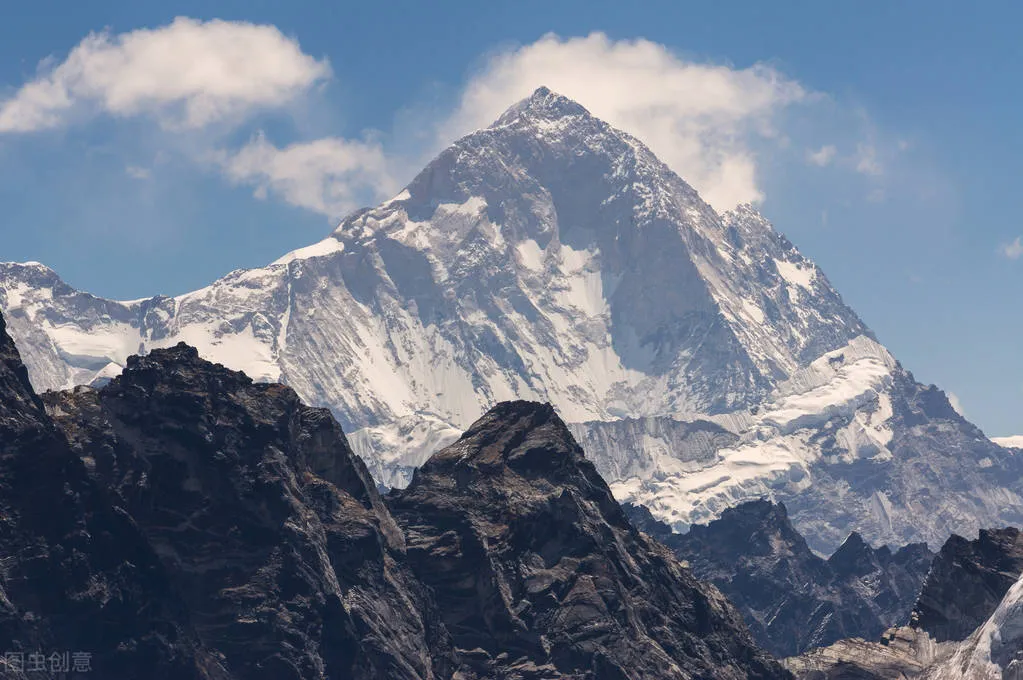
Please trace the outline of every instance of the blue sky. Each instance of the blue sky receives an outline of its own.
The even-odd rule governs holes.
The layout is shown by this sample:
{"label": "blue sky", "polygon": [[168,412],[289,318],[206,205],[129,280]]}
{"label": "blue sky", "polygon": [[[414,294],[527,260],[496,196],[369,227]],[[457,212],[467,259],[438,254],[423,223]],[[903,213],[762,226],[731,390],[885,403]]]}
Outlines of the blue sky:
{"label": "blue sky", "polygon": [[[547,83],[640,137],[717,205],[756,198],[762,211],[828,274],[842,294],[917,378],[954,392],[964,413],[992,435],[1023,433],[1023,362],[1016,344],[1023,333],[1019,296],[1023,267],[1018,182],[1023,173],[1023,134],[1020,130],[1023,54],[1017,34],[1023,11],[1015,2],[990,2],[973,9],[954,2],[771,3],[587,2],[443,3],[115,2],[85,3],[43,1],[7,7],[0,32],[0,193],[4,205],[0,259],[44,261],[75,287],[108,297],[133,298],[192,290],[235,268],[261,265],[327,234],[339,212],[374,201],[403,184],[439,147],[511,104],[526,89]],[[223,78],[181,76],[185,56],[224,65]]]}

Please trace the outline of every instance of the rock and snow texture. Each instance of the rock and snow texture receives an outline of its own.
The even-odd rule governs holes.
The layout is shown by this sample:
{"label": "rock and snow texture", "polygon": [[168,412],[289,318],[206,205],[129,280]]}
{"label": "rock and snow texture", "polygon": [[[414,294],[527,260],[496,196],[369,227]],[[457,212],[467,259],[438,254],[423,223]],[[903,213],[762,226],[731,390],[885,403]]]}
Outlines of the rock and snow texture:
{"label": "rock and snow texture", "polygon": [[[636,139],[609,126],[569,100],[542,88],[486,129],[470,134],[444,151],[392,200],[348,216],[328,239],[286,255],[265,268],[235,271],[202,290],[175,297],[113,303],[73,290],[42,265],[0,264],[0,302],[38,390],[107,381],[131,354],[186,341],[207,358],[244,371],[256,380],[283,380],[310,403],[332,408],[352,439],[382,484],[402,486],[413,468],[496,401],[515,398],[549,401],[557,407],[621,498],[643,503],[675,527],[709,519],[736,501],[767,495],[785,500],[814,547],[829,552],[854,528],[874,542],[942,541],[949,531],[1007,522],[999,508],[1023,508],[1014,471],[998,470],[1004,452],[959,418],[910,422],[918,388],[837,294],[823,273],[748,205],[720,216]],[[940,494],[924,497],[925,484],[881,477],[878,472],[910,473],[915,466],[897,457],[929,456],[925,469],[956,473],[948,458],[991,468],[988,490],[960,506],[945,508]],[[954,479],[967,498],[977,478]],[[921,441],[938,449],[917,450]]]}
{"label": "rock and snow texture", "polygon": [[205,289],[181,296],[124,303],[105,301],[72,290],[44,267],[6,265],[2,276],[5,306],[39,388],[60,387],[87,381],[111,362],[122,366],[128,354],[185,340],[209,357],[263,380],[283,379],[313,401],[331,406],[348,427],[374,426],[417,413],[431,413],[457,427],[466,427],[487,403],[513,396],[545,398],[572,422],[682,413],[719,413],[755,404],[802,365],[869,332],[839,298],[821,273],[749,207],[721,217],[637,140],[606,125],[570,101],[543,89],[510,110],[491,127],[472,134],[447,149],[392,201],[348,217],[326,241],[294,252],[261,269],[233,272]]}
{"label": "rock and snow texture", "polygon": [[878,680],[904,680],[911,678],[934,680],[1013,680],[1023,676],[1023,580],[1020,575],[1023,564],[1023,540],[1017,528],[981,530],[977,539],[971,541],[959,536],[951,536],[934,560],[908,625],[887,630],[879,641],[850,638],[785,660],[784,664],[801,680],[824,680],[828,678],[870,678]]}
{"label": "rock and snow texture", "polygon": [[966,641],[962,642],[950,657],[926,675],[931,680],[959,680],[965,678],[973,680],[999,680],[1023,677],[1023,578],[1012,586],[991,617],[972,634]]}

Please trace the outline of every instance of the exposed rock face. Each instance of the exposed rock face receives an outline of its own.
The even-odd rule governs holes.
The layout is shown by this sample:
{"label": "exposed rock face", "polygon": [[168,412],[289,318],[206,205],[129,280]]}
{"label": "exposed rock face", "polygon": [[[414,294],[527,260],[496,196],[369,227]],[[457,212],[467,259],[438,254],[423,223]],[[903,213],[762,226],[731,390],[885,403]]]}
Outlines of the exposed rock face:
{"label": "exposed rock face", "polygon": [[761,500],[746,503],[724,512],[720,518],[705,525],[694,525],[687,534],[674,534],[642,508],[628,505],[627,512],[636,525],[670,547],[679,557],[689,563],[696,577],[713,582],[740,609],[758,642],[777,656],[789,656],[848,637],[876,638],[888,627],[906,622],[933,556],[922,543],[907,546],[894,553],[885,545],[875,550],[854,532],[827,561],[813,553],[790,522],[784,505]]}
{"label": "exposed rock face", "polygon": [[432,623],[432,604],[403,562],[404,542],[361,460],[352,453],[340,428],[327,410],[304,407],[290,387],[253,383],[247,376],[201,360],[193,347],[180,346],[129,359],[125,371],[98,392],[87,388],[47,395],[50,411],[100,483],[132,517],[173,577],[175,592],[189,612],[201,639],[216,647],[234,677],[428,678],[448,675],[452,662],[442,627]]}
{"label": "exposed rock face", "polygon": [[[817,648],[797,657],[786,659],[782,663],[801,680],[901,680],[930,677],[929,673],[948,659],[955,651],[954,643],[937,643],[924,632],[908,627],[901,627],[887,631],[881,642],[852,638],[838,641],[827,647]],[[948,680],[977,680],[969,676],[961,675],[948,678]]]}
{"label": "exposed rock face", "polygon": [[456,645],[477,677],[565,678],[782,678],[785,672],[754,646],[738,614],[716,589],[699,582],[662,546],[633,529],[607,487],[550,406],[527,402],[500,403],[467,431],[460,440],[435,455],[417,471],[408,489],[388,495],[388,504],[406,535],[409,558],[417,575],[436,593],[444,620]]}
{"label": "exposed rock face", "polygon": [[1023,676],[1023,539],[1016,528],[981,531],[979,537],[972,542],[956,535],[949,539],[935,558],[912,615],[911,625],[889,630],[876,642],[849,638],[785,661],[785,665],[799,677],[808,680],[852,678],[951,680],[1011,680]]}
{"label": "exposed rock face", "polygon": [[88,664],[99,676],[115,678],[229,678],[218,656],[205,647],[192,628],[188,612],[177,597],[169,574],[130,516],[90,480],[85,467],[44,412],[43,405],[30,388],[24,367],[0,316],[0,566],[0,653],[21,654],[22,667],[0,667],[3,677],[57,678],[56,673],[29,671],[28,655],[76,652],[92,654]]}
{"label": "exposed rock face", "polygon": [[1023,535],[1016,527],[991,530],[981,530],[977,539],[971,541],[959,536],[952,536],[941,549],[934,561],[913,611],[913,625],[928,632],[935,640],[963,640],[988,619],[1023,572]]}
{"label": "exposed rock face", "polygon": [[[0,318],[0,645],[7,652],[85,651],[96,677],[123,679],[285,680],[330,679],[482,680],[486,678],[784,678],[788,672],[754,644],[737,613],[714,587],[698,582],[662,547],[635,531],[550,406],[520,403],[497,406],[457,444],[434,457],[395,504],[403,513],[399,527],[329,411],[305,407],[289,387],[261,383],[199,358],[195,349],[182,345],[129,359],[124,371],[99,390],[83,388],[36,397]],[[65,677],[5,667],[0,675],[14,678]]]}

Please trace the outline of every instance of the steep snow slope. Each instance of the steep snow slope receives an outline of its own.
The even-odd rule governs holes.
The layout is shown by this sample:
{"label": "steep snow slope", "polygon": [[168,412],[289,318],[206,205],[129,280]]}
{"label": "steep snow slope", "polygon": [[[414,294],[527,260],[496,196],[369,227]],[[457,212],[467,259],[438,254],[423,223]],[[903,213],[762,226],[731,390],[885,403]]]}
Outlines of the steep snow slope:
{"label": "steep snow slope", "polygon": [[[1006,470],[966,507],[945,511],[941,488],[978,482],[974,475],[928,482],[937,492],[928,500],[912,481],[908,491],[879,476],[882,471],[911,471],[907,460],[930,454],[928,469],[952,473],[950,460],[994,466],[1002,454],[963,420],[943,419],[938,432],[899,414],[896,404],[909,404],[921,391],[841,299],[822,273],[748,205],[720,216],[637,140],[591,116],[579,105],[542,88],[483,130],[470,134],[443,152],[392,200],[348,216],[326,240],[290,253],[264,268],[234,271],[206,288],[177,297],[113,303],[73,290],[42,265],[0,265],[0,303],[39,389],[108,380],[130,355],[186,340],[204,356],[263,380],[283,380],[308,402],[332,408],[381,482],[401,486],[413,468],[496,401],[519,398],[553,402],[620,496],[649,505],[659,517],[677,526],[708,519],[733,502],[761,495],[784,496],[801,531],[833,550],[852,528],[874,541],[943,540],[942,532],[975,530],[976,515],[995,525],[1021,506],[1016,468]],[[938,449],[923,451],[903,442],[924,440]],[[919,530],[909,517],[924,512]]]}
{"label": "steep snow slope", "polygon": [[785,502],[796,526],[815,550],[830,554],[852,530],[859,532],[874,542],[895,545],[918,541],[940,546],[952,532],[970,534],[985,526],[1023,522],[1023,462],[1010,451],[993,443],[954,410],[941,390],[920,386],[878,343],[859,337],[845,348],[827,354],[781,384],[764,403],[751,410],[708,417],[703,427],[718,426],[721,431],[711,445],[677,445],[671,441],[697,424],[657,418],[630,447],[614,440],[615,424],[592,422],[576,425],[581,443],[596,453],[596,463],[621,501],[646,505],[660,519],[683,531],[692,523],[706,521],[744,500],[765,497]]}
{"label": "steep snow slope", "polygon": [[183,296],[125,303],[109,302],[71,290],[46,268],[7,265],[2,273],[3,300],[38,387],[59,387],[87,381],[109,364],[122,365],[127,354],[184,339],[204,354],[262,380],[283,379],[313,401],[331,406],[349,427],[377,425],[415,413],[430,413],[460,428],[475,419],[483,405],[514,396],[549,399],[572,421],[681,413],[716,413],[754,404],[801,365],[868,332],[816,269],[749,207],[721,217],[635,139],[604,124],[565,98],[541,89],[489,127],[462,139],[440,155],[400,195],[378,207],[351,215],[326,241],[289,254],[266,268],[234,272],[207,288]]}

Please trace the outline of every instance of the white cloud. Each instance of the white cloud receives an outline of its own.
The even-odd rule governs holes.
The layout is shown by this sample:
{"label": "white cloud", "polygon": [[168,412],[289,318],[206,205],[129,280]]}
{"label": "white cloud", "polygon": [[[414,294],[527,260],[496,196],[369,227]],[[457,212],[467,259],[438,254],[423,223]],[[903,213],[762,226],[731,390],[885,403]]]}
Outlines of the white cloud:
{"label": "white cloud", "polygon": [[126,174],[133,179],[142,180],[150,179],[152,173],[150,169],[141,166],[133,165],[128,165],[125,169]]}
{"label": "white cloud", "polygon": [[955,393],[949,391],[946,394],[949,402],[953,409],[961,416],[966,417],[962,407],[961,401]]}
{"label": "white cloud", "polygon": [[[295,102],[332,76],[329,62],[304,53],[297,42],[273,26],[217,20],[206,22],[180,17],[167,26],[118,34],[89,34],[63,59],[43,63],[37,76],[0,104],[0,133],[39,131],[102,114],[118,117],[144,116],[156,120],[167,132],[158,143],[195,163],[207,164],[212,156],[216,168],[233,184],[252,187],[257,198],[274,198],[332,217],[394,192],[396,178],[409,179],[424,160],[374,142],[338,137],[283,137],[291,144],[278,146],[259,134],[240,148],[231,143],[259,111],[282,109],[293,115]],[[796,106],[825,100],[766,64],[740,68],[684,60],[664,46],[645,40],[614,41],[599,32],[585,37],[563,38],[550,34],[533,43],[493,54],[468,81],[450,115],[415,112],[416,139],[433,139],[431,153],[464,134],[493,123],[509,106],[544,85],[579,102],[600,118],[639,137],[719,211],[765,198],[758,172],[762,158],[793,144],[805,149],[792,115]],[[879,175],[881,167],[871,133],[867,145],[844,139],[840,145],[858,149],[855,155],[839,156],[832,144],[807,152],[806,161]],[[128,164],[124,172],[133,179],[145,179],[152,170]]]}
{"label": "white cloud", "polygon": [[155,115],[167,127],[198,128],[217,121],[241,117],[252,110],[283,105],[317,82],[330,76],[330,64],[304,54],[296,41],[285,36],[274,26],[216,20],[205,22],[179,17],[167,26],[113,35],[105,32],[87,35],[57,66],[41,65],[40,74],[0,105],[0,132],[27,132],[60,126],[76,108],[91,106],[114,116]]}
{"label": "white cloud", "polygon": [[818,150],[814,151],[808,150],[806,156],[807,162],[822,167],[829,165],[835,158],[838,149],[833,145],[824,145]]}
{"label": "white cloud", "polygon": [[881,187],[876,187],[867,192],[866,200],[871,203],[881,203],[885,201],[887,197],[887,191]]}
{"label": "white cloud", "polygon": [[613,41],[599,32],[586,37],[564,39],[551,34],[531,44],[494,55],[468,83],[456,112],[440,129],[445,143],[462,134],[488,125],[513,103],[543,85],[584,105],[595,115],[641,139],[670,166],[694,186],[713,207],[723,210],[742,202],[760,202],[764,196],[756,177],[756,158],[749,143],[751,138],[776,138],[776,116],[788,106],[811,98],[803,87],[762,63],[745,69],[685,61],[662,45],[645,40]]}
{"label": "white cloud", "polygon": [[999,249],[1002,255],[1007,258],[1012,260],[1016,260],[1023,256],[1023,242],[1021,242],[1021,237],[1017,237],[1012,242],[1002,245]]}
{"label": "white cloud", "polygon": [[358,206],[360,200],[378,197],[391,192],[395,187],[389,171],[389,164],[380,146],[374,143],[334,138],[324,138],[279,149],[260,135],[236,152],[222,152],[217,156],[218,165],[233,183],[255,187],[255,196],[262,199],[273,195],[293,205],[336,218]]}
{"label": "white cloud", "polygon": [[883,167],[878,157],[878,152],[875,144],[864,144],[862,143],[857,145],[857,150],[855,158],[855,167],[856,171],[866,175],[876,176],[883,174]]}

